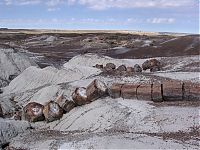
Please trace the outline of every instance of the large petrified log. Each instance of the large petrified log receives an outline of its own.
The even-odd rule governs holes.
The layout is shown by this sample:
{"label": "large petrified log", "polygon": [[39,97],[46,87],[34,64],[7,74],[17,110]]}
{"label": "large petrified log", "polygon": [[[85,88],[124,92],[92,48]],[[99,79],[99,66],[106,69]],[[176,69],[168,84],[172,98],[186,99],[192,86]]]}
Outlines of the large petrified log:
{"label": "large petrified log", "polygon": [[121,97],[125,99],[131,99],[129,98],[133,99],[137,99],[137,88],[140,86],[136,84],[124,84],[121,89]]}
{"label": "large petrified log", "polygon": [[72,95],[72,98],[75,103],[80,106],[86,104],[90,103],[90,100],[89,102],[87,96],[86,92],[86,88],[82,87],[78,88],[76,88]]}
{"label": "large petrified log", "polygon": [[109,95],[113,98],[117,98],[121,97],[121,89],[123,85],[124,84],[120,84],[116,83],[117,84],[113,84],[108,90]]}
{"label": "large petrified log", "polygon": [[189,82],[183,83],[179,81],[164,81],[163,83],[143,84],[120,84],[116,83],[112,85],[109,89],[109,93],[112,98],[117,98],[121,97],[127,99],[136,99],[151,100],[155,102],[169,101],[184,100],[200,100],[200,88],[199,84]]}
{"label": "large petrified log", "polygon": [[163,97],[162,86],[164,86],[160,83],[153,83],[151,95],[152,95],[152,101],[157,102],[162,102],[163,101]]}
{"label": "large petrified log", "polygon": [[107,94],[107,86],[103,82],[96,79],[90,83],[86,89],[86,92],[87,98],[89,101],[93,101]]}
{"label": "large petrified log", "polygon": [[43,113],[45,117],[45,119],[47,122],[51,122],[59,119],[63,116],[63,112],[62,108],[58,105],[59,104],[53,101],[48,102],[44,107],[43,112]]}
{"label": "large petrified log", "polygon": [[163,85],[162,89],[163,93],[163,99],[164,101],[177,100],[182,100],[183,98],[183,83],[178,81],[166,81],[162,83]]}
{"label": "large petrified log", "polygon": [[186,100],[200,100],[200,85],[198,84],[193,83],[189,82],[185,82],[184,84],[183,82],[183,88],[184,86],[183,91],[183,99]]}
{"label": "large petrified log", "polygon": [[43,121],[45,119],[43,113],[44,106],[38,103],[34,102],[30,102],[30,103],[26,105],[23,109],[24,117],[24,119],[30,122],[32,122]]}
{"label": "large petrified log", "polygon": [[139,85],[136,92],[137,94],[137,99],[142,100],[140,99],[145,100],[151,100],[152,98],[151,94],[152,86],[154,85],[150,84],[143,84]]}

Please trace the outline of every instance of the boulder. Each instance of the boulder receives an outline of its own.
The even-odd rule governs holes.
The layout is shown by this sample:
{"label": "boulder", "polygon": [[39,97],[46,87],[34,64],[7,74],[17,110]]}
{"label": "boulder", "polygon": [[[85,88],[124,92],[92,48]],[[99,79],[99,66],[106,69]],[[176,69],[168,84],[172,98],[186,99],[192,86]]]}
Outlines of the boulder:
{"label": "boulder", "polygon": [[157,102],[162,102],[163,101],[162,88],[163,85],[160,83],[154,83],[152,87],[152,94],[151,92],[152,96],[152,101]]}
{"label": "boulder", "polygon": [[194,100],[200,100],[200,84],[188,82],[186,82],[182,85],[184,86],[183,97],[184,100],[189,100],[187,101]]}
{"label": "boulder", "polygon": [[13,115],[14,120],[21,120],[22,118],[22,112],[20,111],[15,111]]}
{"label": "boulder", "polygon": [[127,71],[127,69],[125,65],[120,65],[117,69],[117,71],[122,72]]}
{"label": "boulder", "polygon": [[3,111],[0,103],[0,117],[4,118],[3,117]]}
{"label": "boulder", "polygon": [[136,94],[137,90],[137,87],[140,85],[134,84],[124,84],[121,89],[121,94],[122,98],[127,99],[136,99],[137,97],[137,92]]}
{"label": "boulder", "polygon": [[72,98],[75,103],[80,106],[83,105],[90,103],[90,101],[88,101],[86,93],[86,88],[82,87],[78,88],[76,88],[72,95]]}
{"label": "boulder", "polygon": [[114,84],[108,89],[109,95],[113,98],[117,98],[121,97],[121,89],[123,85],[124,84],[120,84],[116,83]]}
{"label": "boulder", "polygon": [[107,71],[116,69],[116,65],[112,63],[107,63],[105,67],[104,66],[105,71],[106,69]]}
{"label": "boulder", "polygon": [[101,97],[106,95],[107,93],[107,86],[103,82],[96,79],[94,81],[89,84],[86,90],[86,94],[89,101],[93,101]]}
{"label": "boulder", "polygon": [[142,67],[141,69],[140,65],[136,64],[135,66],[134,64],[134,72],[142,72]]}
{"label": "boulder", "polygon": [[23,109],[23,111],[25,119],[26,120],[30,122],[44,121],[43,120],[45,119],[43,113],[44,106],[38,103],[34,102],[30,102],[30,103],[26,105]]}
{"label": "boulder", "polygon": [[151,100],[152,98],[151,99],[151,94],[152,84],[142,84],[138,86],[137,91],[137,99],[140,100]]}
{"label": "boulder", "polygon": [[46,104],[45,105],[43,111],[44,117],[45,115],[45,119],[47,122],[51,122],[57,120],[58,120],[63,116],[63,112],[62,108],[58,105],[59,104],[53,101],[51,101]]}
{"label": "boulder", "polygon": [[162,83],[163,85],[162,89],[163,93],[163,97],[164,101],[170,101],[179,100],[183,100],[183,83],[178,81],[165,81]]}
{"label": "boulder", "polygon": [[127,67],[127,72],[130,73],[134,72],[134,68],[132,67]]}
{"label": "boulder", "polygon": [[156,59],[149,59],[151,60],[146,60],[142,65],[143,70],[151,69],[156,66],[159,68],[161,68],[161,64],[160,61],[159,61]]}

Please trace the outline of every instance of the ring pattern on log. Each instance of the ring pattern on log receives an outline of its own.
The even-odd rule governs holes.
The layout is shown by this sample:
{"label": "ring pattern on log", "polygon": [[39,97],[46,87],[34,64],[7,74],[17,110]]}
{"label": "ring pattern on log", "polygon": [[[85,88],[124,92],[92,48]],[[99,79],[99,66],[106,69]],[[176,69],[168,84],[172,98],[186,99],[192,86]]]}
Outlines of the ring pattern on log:
{"label": "ring pattern on log", "polygon": [[166,81],[162,83],[142,84],[122,84],[114,83],[109,89],[109,93],[112,98],[117,98],[121,97],[125,99],[151,100],[155,102],[169,101],[184,100],[200,100],[200,88],[199,84],[188,82],[182,83],[184,82],[176,81]]}

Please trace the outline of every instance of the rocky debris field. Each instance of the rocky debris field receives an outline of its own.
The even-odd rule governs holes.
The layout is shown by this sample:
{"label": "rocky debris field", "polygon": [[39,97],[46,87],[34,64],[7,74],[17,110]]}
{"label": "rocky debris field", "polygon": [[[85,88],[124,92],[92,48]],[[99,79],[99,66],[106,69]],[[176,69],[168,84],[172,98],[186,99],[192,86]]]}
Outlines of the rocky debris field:
{"label": "rocky debris field", "polygon": [[[136,38],[145,36],[137,35],[117,34],[112,37],[107,34],[89,34],[80,35],[77,38],[77,33],[68,35],[54,35],[50,34],[40,35],[16,34],[1,34],[0,63],[0,69],[1,71],[0,82],[0,149],[132,149],[133,147],[137,149],[199,149],[199,134],[200,130],[199,119],[200,100],[199,79],[199,55],[186,55],[186,53],[180,56],[172,57],[160,57],[129,59],[126,57],[123,59],[119,59],[103,56],[105,47],[110,46],[107,41],[120,43],[120,41],[129,48],[126,44],[131,41],[132,36]],[[78,43],[88,50],[94,46],[100,54],[86,53],[82,49],[80,55],[74,51],[74,57],[66,54],[67,58],[63,55],[63,61],[58,65],[53,65],[62,60],[56,56],[48,62],[42,50],[45,46],[49,47],[49,43],[54,44],[62,45],[61,40],[68,42],[67,38],[72,38],[77,39]],[[171,36],[167,36],[165,40],[159,37],[162,43],[165,44],[174,41]],[[41,48],[37,52],[31,52],[30,47],[36,45]],[[48,53],[50,55],[59,52],[52,47]],[[146,46],[138,45],[138,48],[151,47],[150,42],[146,42]],[[99,41],[99,46],[93,45],[93,41]],[[122,53],[117,49],[119,57]],[[120,40],[128,39],[124,43]],[[47,66],[41,65],[45,62]],[[18,42],[15,41],[18,36]],[[76,44],[75,40],[72,44]]]}

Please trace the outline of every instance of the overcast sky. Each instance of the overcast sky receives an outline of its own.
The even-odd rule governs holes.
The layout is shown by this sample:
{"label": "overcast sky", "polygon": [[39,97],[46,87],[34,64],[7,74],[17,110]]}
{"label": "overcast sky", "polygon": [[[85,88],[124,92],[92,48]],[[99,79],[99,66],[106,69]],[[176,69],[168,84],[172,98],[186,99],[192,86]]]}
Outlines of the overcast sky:
{"label": "overcast sky", "polygon": [[121,30],[132,30],[153,31],[174,32],[195,33],[199,33],[199,0],[0,0],[0,27],[14,28],[57,29],[94,29]]}

